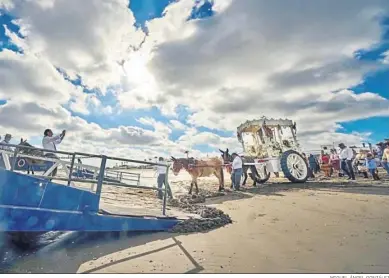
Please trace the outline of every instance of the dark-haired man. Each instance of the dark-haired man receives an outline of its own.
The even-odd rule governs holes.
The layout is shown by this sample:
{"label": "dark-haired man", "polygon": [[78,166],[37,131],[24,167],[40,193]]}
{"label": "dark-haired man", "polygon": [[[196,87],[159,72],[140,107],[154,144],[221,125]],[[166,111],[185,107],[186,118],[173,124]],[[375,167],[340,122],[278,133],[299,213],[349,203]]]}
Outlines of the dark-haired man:
{"label": "dark-haired man", "polygon": [[[42,143],[43,149],[54,151],[58,150],[57,149],[56,145],[61,143],[64,137],[65,137],[66,132],[64,129],[60,135],[53,136],[53,133],[51,129],[46,129],[44,132],[44,136],[42,140]],[[45,156],[51,158],[58,159],[58,158],[55,153],[47,152],[46,151]],[[55,176],[57,172],[57,168],[55,168],[52,173],[52,176]]]}
{"label": "dark-haired man", "polygon": [[347,179],[351,180],[355,180],[355,175],[353,169],[352,162],[354,155],[352,148],[346,147],[344,143],[340,143],[339,146],[339,147],[341,150],[340,154],[341,164],[341,169],[347,174],[349,178]]}
{"label": "dark-haired man", "polygon": [[44,132],[44,136],[42,140],[42,143],[43,149],[49,150],[56,151],[57,149],[56,145],[61,143],[64,137],[65,137],[66,132],[64,129],[60,135],[53,136],[53,133],[51,129],[46,129]]}

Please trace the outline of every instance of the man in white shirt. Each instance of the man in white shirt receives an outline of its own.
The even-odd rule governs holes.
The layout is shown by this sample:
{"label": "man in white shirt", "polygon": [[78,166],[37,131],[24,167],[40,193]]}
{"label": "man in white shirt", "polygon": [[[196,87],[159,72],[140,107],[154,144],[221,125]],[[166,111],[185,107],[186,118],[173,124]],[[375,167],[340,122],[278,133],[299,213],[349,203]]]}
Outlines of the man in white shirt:
{"label": "man in white shirt", "polygon": [[56,151],[57,149],[56,145],[61,143],[64,137],[65,137],[66,132],[64,129],[61,134],[56,136],[53,136],[53,133],[51,129],[46,129],[44,132],[44,136],[42,140],[42,145],[44,149],[49,150]]}
{"label": "man in white shirt", "polygon": [[341,169],[347,174],[349,178],[347,179],[355,180],[355,175],[353,169],[352,162],[354,155],[353,151],[351,148],[347,147],[342,143],[340,143],[339,146],[340,150],[341,148],[340,155],[341,165]]}
{"label": "man in white shirt", "polygon": [[235,190],[239,190],[240,189],[240,185],[242,173],[243,172],[242,168],[243,166],[243,162],[241,158],[237,153],[233,153],[232,156],[233,160],[232,165],[232,180],[233,186]]}
{"label": "man in white shirt", "polygon": [[[61,143],[64,137],[65,137],[66,132],[64,129],[61,134],[53,137],[53,133],[51,129],[46,129],[44,132],[44,136],[42,140],[42,143],[43,149],[54,151],[58,150],[57,149],[56,145]],[[58,159],[57,155],[54,153],[46,152],[45,155],[47,157]],[[55,168],[52,173],[52,176],[55,176],[57,172],[57,168]]]}
{"label": "man in white shirt", "polygon": [[[158,176],[157,180],[158,188],[158,197],[159,199],[163,199],[163,195],[162,188],[164,184],[166,188],[167,187],[169,197],[173,198],[169,185],[164,181],[166,181],[167,165],[166,166],[158,165],[156,168],[156,169]],[[164,160],[162,157],[159,157],[158,162],[158,164],[162,164],[165,165]]]}

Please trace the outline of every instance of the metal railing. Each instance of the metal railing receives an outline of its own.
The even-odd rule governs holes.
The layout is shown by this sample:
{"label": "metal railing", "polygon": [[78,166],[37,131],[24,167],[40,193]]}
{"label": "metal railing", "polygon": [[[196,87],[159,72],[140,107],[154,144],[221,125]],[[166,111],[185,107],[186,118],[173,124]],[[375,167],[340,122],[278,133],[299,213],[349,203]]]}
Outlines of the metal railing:
{"label": "metal railing", "polygon": [[[166,215],[166,203],[168,194],[173,198],[168,180],[168,175],[171,164],[164,164],[144,161],[140,160],[128,159],[110,156],[92,154],[80,152],[76,152],[56,151],[28,146],[0,143],[0,161],[2,157],[5,169],[11,171],[15,171],[18,158],[26,158],[51,162],[54,164],[46,170],[43,175],[34,175],[34,177],[52,180],[67,181],[67,186],[71,186],[72,182],[88,183],[92,183],[92,189],[94,184],[98,185],[94,193],[99,196],[99,201],[98,208],[99,208],[103,184],[113,186],[133,188],[157,191],[163,191],[162,215]],[[105,169],[109,160],[154,166],[161,166],[166,167],[165,179],[163,188],[144,186],[140,185],[140,174],[109,170]],[[101,159],[100,167],[76,163],[77,156],[81,156],[84,158],[94,158]],[[76,168],[90,170],[90,178],[74,178],[73,173]],[[43,156],[49,153],[52,154],[58,154],[67,155],[72,158],[70,162],[64,161],[56,158]],[[49,175],[60,166],[65,170],[67,177],[63,178]],[[33,155],[24,151],[26,150],[34,151],[38,151],[43,155]],[[122,181],[136,182],[136,185],[126,183]],[[5,150],[4,147],[9,148],[14,148],[14,150]],[[10,157],[14,158],[10,164]]]}

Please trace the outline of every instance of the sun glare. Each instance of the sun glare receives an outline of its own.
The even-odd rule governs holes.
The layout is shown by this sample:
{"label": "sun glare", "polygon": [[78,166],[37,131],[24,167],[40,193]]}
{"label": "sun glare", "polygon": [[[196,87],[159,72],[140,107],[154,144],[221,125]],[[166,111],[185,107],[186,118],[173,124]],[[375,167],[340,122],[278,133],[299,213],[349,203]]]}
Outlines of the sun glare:
{"label": "sun glare", "polygon": [[139,52],[135,52],[130,58],[128,61],[126,61],[123,67],[125,76],[127,76],[128,80],[131,84],[138,85],[143,85],[149,83],[153,83],[153,77],[152,75],[147,68],[147,63],[149,59],[149,57],[147,54]]}

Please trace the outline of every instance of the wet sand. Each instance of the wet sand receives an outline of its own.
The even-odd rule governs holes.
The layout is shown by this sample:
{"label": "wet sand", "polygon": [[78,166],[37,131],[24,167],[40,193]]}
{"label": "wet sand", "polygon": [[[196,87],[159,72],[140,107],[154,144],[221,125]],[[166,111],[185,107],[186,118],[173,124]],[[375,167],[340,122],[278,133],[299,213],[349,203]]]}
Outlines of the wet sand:
{"label": "wet sand", "polygon": [[[247,189],[241,192],[230,192],[226,181],[227,192],[225,196],[207,199],[206,203],[222,210],[232,218],[233,224],[207,232],[184,235],[168,233],[161,233],[127,236],[116,238],[84,238],[79,235],[67,235],[67,239],[48,246],[34,253],[17,260],[9,272],[28,273],[205,273],[359,273],[389,273],[389,191],[389,179],[378,182],[360,179],[355,183],[346,182],[342,179],[319,179],[303,184],[292,184],[280,179],[273,179],[264,187],[253,189],[249,178]],[[125,194],[121,191],[129,192],[133,189],[122,188],[118,191],[110,189],[106,192],[105,201],[115,203],[119,201],[135,206],[147,202],[151,206],[159,202],[152,193]],[[171,175],[171,182],[173,190],[186,193],[188,182],[188,174],[181,174],[177,177]],[[199,187],[211,191],[217,191],[216,178],[199,179]]]}

